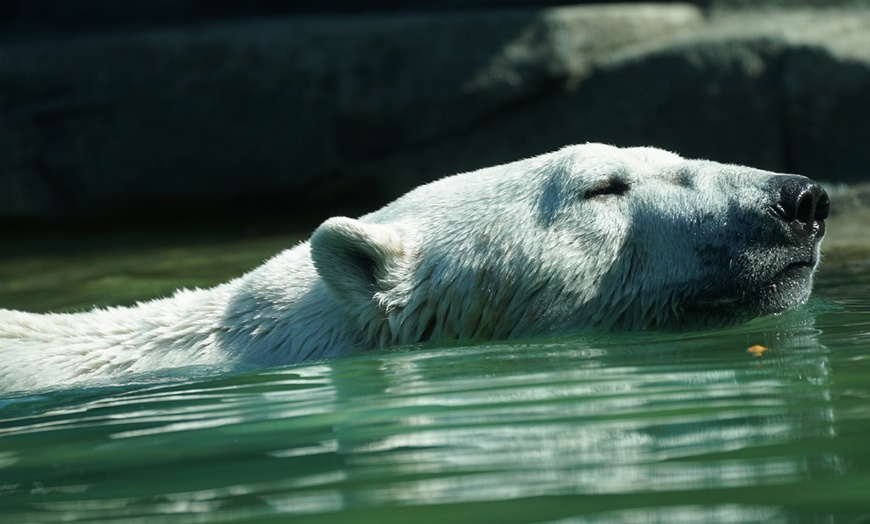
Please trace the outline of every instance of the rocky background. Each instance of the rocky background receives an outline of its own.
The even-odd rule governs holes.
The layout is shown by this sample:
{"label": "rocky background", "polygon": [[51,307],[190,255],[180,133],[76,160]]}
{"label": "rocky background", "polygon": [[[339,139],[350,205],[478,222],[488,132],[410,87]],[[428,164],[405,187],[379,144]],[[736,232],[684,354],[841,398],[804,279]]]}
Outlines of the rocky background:
{"label": "rocky background", "polygon": [[[419,184],[438,177],[546,152],[574,142],[599,141],[622,146],[656,145],[685,155],[808,175],[833,186],[870,181],[870,2],[720,0],[556,6],[546,1],[367,1],[337,0],[212,2],[204,0],[0,0],[0,223],[7,227],[36,223],[123,224],[136,221],[183,222],[241,221],[264,217],[314,221],[336,214],[356,215],[374,209]],[[852,199],[863,193],[840,193]]]}

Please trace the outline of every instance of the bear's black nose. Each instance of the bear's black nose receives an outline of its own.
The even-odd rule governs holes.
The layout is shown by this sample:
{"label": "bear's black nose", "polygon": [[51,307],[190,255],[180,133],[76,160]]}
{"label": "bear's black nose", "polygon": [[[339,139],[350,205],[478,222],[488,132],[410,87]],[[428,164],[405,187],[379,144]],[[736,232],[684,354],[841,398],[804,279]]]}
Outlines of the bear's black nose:
{"label": "bear's black nose", "polygon": [[820,239],[825,233],[825,220],[828,216],[830,206],[828,194],[820,185],[804,177],[798,176],[790,176],[779,186],[779,201],[771,206],[776,215],[786,222],[795,234],[803,238],[808,238],[814,235]]}

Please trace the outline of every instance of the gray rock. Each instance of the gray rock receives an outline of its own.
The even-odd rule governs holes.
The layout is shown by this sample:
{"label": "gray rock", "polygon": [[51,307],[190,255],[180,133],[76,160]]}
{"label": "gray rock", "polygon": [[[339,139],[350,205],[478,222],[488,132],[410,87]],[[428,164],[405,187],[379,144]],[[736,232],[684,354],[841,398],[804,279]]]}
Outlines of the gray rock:
{"label": "gray rock", "polygon": [[568,74],[591,70],[600,54],[702,20],[694,8],[683,6],[660,8],[649,6],[458,14],[280,19],[116,34],[96,34],[67,39],[17,42],[0,47],[0,216],[103,216],[122,213],[131,205],[233,201],[281,193],[296,205],[328,203],[335,195],[366,184],[365,164],[394,152],[456,136],[494,112],[540,93]]}
{"label": "gray rock", "polygon": [[[569,75],[538,96],[504,110],[463,135],[388,161],[377,170],[382,173],[402,173],[403,167],[418,160],[417,174],[448,159],[457,160],[447,172],[509,160],[511,156],[529,156],[573,142],[602,141],[623,145],[656,145],[690,156],[751,165],[772,170],[801,173],[823,181],[855,182],[866,180],[869,150],[861,144],[870,131],[870,41],[870,11],[822,10],[762,12],[723,12],[705,23],[689,25],[670,34],[619,48],[618,52],[600,56],[593,73],[569,70]],[[397,175],[389,187],[401,187],[402,175]]]}
{"label": "gray rock", "polygon": [[62,38],[19,38],[0,45],[0,218],[97,218],[140,213],[149,216],[270,211],[292,216],[363,212],[435,177],[541,153],[571,143],[588,141],[657,145],[688,155],[801,173],[824,180],[862,181],[870,152],[861,143],[870,125],[870,10],[716,11],[707,18],[691,4],[590,6],[540,10],[286,18],[212,23],[122,32],[92,31]]}

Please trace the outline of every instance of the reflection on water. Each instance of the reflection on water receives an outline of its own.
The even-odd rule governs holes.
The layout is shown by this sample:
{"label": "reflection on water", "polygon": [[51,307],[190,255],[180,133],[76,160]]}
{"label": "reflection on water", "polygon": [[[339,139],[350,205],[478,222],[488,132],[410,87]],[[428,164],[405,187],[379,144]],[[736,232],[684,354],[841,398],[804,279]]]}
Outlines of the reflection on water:
{"label": "reflection on water", "polygon": [[[276,515],[293,515],[295,521],[379,522],[862,522],[870,518],[870,399],[868,343],[870,339],[870,265],[856,262],[846,274],[823,275],[817,298],[806,308],[730,330],[679,335],[604,335],[469,345],[435,345],[373,352],[359,356],[262,371],[180,369],[174,381],[0,399],[0,519],[4,522],[128,521],[143,522],[259,522]],[[758,356],[746,351],[755,344],[769,348]]]}
{"label": "reflection on water", "polygon": [[761,360],[746,353],[747,339],[756,340],[764,330],[722,333],[716,340],[691,337],[645,338],[639,346],[630,339],[572,340],[400,350],[207,381],[144,388],[78,392],[73,395],[18,400],[5,408],[0,438],[4,444],[3,472],[6,507],[43,520],[73,516],[90,519],[157,513],[186,514],[217,511],[249,516],[279,513],[299,515],[402,506],[469,522],[485,513],[499,520],[526,514],[529,522],[588,515],[646,518],[655,514],[730,521],[756,520],[786,515],[780,507],[798,505],[808,480],[843,475],[842,457],[817,444],[836,436],[828,375],[827,350],[809,344],[818,332],[804,326],[794,340],[782,337]]}

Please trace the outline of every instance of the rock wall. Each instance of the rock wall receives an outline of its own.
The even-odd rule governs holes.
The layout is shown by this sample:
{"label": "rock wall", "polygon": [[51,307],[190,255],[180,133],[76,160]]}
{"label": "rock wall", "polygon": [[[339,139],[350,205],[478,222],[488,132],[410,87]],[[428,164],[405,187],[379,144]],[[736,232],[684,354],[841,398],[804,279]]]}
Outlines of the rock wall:
{"label": "rock wall", "polygon": [[[97,20],[84,27],[68,18],[40,15],[33,5],[93,5],[101,2],[69,3],[31,0],[0,6],[8,31],[0,40],[0,219],[105,219],[138,215],[168,217],[267,213],[314,217],[367,211],[432,178],[545,152],[569,143],[601,141],[622,145],[656,145],[687,155],[805,174],[825,181],[854,182],[865,180],[870,151],[863,143],[870,123],[870,10],[859,7],[735,9],[706,9],[686,3],[630,4],[488,10],[263,15],[269,2],[253,2],[254,16],[199,16],[196,2],[127,3],[128,9],[176,5],[170,12],[120,24]],[[697,3],[719,7],[739,0]]]}

